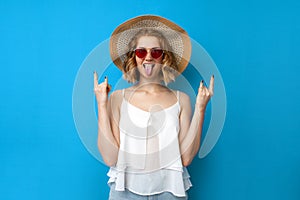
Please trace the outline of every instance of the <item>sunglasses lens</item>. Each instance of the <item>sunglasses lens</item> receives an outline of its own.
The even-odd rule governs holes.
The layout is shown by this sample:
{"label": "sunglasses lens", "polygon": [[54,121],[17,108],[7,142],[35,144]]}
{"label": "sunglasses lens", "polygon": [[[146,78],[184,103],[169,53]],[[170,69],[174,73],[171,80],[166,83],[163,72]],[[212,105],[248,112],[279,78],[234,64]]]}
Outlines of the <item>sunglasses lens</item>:
{"label": "sunglasses lens", "polygon": [[140,58],[142,58],[146,57],[147,53],[147,50],[145,49],[136,49],[135,52],[136,56]]}
{"label": "sunglasses lens", "polygon": [[[162,56],[163,52],[163,50],[161,49],[151,49],[151,54],[152,58],[156,59]],[[140,58],[141,58],[141,59],[146,57],[147,53],[148,53],[146,49],[144,49],[140,48],[142,49],[136,49],[135,51],[135,55]]]}
{"label": "sunglasses lens", "polygon": [[159,56],[160,58],[163,53],[163,50],[161,49],[152,49],[151,52],[151,56],[155,59],[159,58]]}

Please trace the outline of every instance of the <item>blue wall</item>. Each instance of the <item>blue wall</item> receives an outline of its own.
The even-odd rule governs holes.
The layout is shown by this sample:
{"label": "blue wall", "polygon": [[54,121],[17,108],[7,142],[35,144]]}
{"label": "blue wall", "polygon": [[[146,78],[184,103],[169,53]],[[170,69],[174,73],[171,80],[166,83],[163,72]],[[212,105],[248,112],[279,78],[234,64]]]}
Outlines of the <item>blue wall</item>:
{"label": "blue wall", "polygon": [[227,113],[225,125],[221,137],[212,152],[203,159],[196,158],[189,168],[194,186],[189,193],[191,199],[213,200],[268,199],[300,199],[299,187],[300,183],[300,97],[299,93],[300,85],[298,77],[300,72],[299,53],[300,42],[299,1],[290,0],[214,1],[146,1],[142,0],[112,1],[29,1],[1,0],[0,5],[0,94],[0,199],[7,200],[30,199],[74,199],[106,199],[108,195],[107,177],[105,172],[109,169],[93,157],[86,149],[79,138],[74,124],[72,112],[72,90],[77,71],[85,58],[94,47],[108,38],[116,26],[128,19],[141,14],[154,14],[163,16],[174,21],[184,28],[194,40],[198,41],[207,51],[216,63],[224,81],[227,97]]}

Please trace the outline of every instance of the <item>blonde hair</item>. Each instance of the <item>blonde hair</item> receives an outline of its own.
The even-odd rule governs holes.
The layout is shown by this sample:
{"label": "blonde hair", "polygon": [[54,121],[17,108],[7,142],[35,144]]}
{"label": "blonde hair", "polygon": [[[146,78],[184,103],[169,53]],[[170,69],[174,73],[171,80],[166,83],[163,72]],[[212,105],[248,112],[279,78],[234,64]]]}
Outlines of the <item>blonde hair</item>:
{"label": "blonde hair", "polygon": [[165,37],[164,38],[163,34],[156,30],[150,29],[142,29],[133,37],[129,44],[128,50],[124,60],[122,68],[123,68],[123,75],[124,79],[131,83],[136,83],[139,79],[139,73],[137,69],[137,65],[135,57],[135,53],[134,51],[137,45],[138,39],[143,36],[152,36],[157,38],[158,39],[162,49],[164,50],[162,61],[162,70],[161,72],[162,80],[164,80],[164,83],[167,84],[173,81],[175,81],[176,76],[179,74],[178,71],[178,67],[176,63],[175,57],[172,51],[172,49]]}

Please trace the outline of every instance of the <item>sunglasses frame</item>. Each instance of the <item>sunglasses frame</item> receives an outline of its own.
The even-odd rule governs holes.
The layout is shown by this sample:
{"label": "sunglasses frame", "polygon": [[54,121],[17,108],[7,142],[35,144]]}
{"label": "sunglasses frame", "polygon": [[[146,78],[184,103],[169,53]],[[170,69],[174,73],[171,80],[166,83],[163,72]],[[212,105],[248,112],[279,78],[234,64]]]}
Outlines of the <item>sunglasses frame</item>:
{"label": "sunglasses frame", "polygon": [[[161,57],[164,53],[164,50],[160,48],[137,48],[133,50],[135,51],[134,52],[137,57],[141,59],[144,59],[147,55],[149,51],[147,50],[150,50],[150,54],[152,58],[157,59]],[[138,50],[145,50],[146,52],[147,53],[143,56],[142,57],[138,56],[139,55],[135,52]],[[161,51],[161,55],[157,56],[159,57],[153,56],[155,54],[153,53],[155,50],[157,50]]]}

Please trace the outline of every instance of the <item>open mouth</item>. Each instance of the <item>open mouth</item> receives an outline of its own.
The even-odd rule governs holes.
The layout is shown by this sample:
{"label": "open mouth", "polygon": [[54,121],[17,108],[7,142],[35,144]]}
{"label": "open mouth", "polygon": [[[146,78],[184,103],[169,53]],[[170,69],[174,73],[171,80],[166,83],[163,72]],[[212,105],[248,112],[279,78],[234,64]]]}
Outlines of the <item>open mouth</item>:
{"label": "open mouth", "polygon": [[150,63],[147,63],[143,64],[143,66],[147,75],[150,76],[152,72],[152,70],[155,65],[155,64]]}

